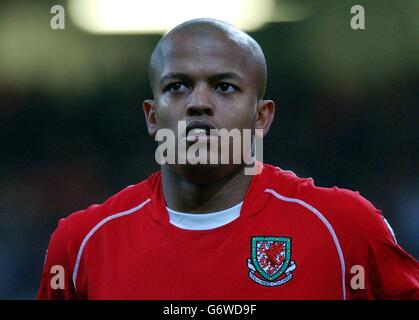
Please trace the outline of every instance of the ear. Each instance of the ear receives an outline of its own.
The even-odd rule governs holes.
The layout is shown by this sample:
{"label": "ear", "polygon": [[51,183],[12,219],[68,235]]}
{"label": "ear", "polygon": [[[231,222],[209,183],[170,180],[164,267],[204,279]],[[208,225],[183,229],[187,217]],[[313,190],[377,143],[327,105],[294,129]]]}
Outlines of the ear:
{"label": "ear", "polygon": [[275,112],[275,102],[271,100],[260,100],[257,106],[256,115],[256,129],[262,129],[263,131],[263,136],[264,136],[268,133],[274,118]]}
{"label": "ear", "polygon": [[150,136],[155,137],[156,131],[157,131],[156,122],[155,102],[152,100],[148,99],[143,102],[143,109],[147,126],[148,132]]}

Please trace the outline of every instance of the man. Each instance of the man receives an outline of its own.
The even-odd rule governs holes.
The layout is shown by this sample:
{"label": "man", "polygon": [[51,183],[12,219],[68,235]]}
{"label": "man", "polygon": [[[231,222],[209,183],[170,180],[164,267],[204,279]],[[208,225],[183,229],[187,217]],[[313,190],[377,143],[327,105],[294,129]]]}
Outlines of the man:
{"label": "man", "polygon": [[[398,246],[381,213],[357,192],[336,188],[323,188],[315,186],[312,179],[303,179],[290,172],[259,162],[255,163],[261,174],[244,175],[245,163],[224,164],[162,164],[161,170],[138,184],[126,188],[100,205],[94,205],[61,220],[50,241],[39,292],[39,299],[419,299],[419,269],[417,261]],[[178,135],[178,123],[185,120],[188,148],[199,139],[204,145],[218,138],[209,133],[211,129],[263,130],[263,135],[268,132],[274,117],[275,106],[273,101],[263,99],[267,76],[265,57],[259,45],[248,35],[221,21],[208,19],[199,19],[182,23],[162,38],[153,52],[150,63],[150,81],[155,99],[145,101],[143,107],[149,134],[154,138],[161,129],[170,129]]]}

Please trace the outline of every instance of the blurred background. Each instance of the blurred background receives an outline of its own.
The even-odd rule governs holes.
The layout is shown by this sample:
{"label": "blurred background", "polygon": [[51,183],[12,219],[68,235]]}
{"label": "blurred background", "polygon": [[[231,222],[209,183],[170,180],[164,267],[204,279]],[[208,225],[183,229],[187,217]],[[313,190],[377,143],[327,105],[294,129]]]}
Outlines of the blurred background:
{"label": "blurred background", "polygon": [[[401,246],[414,256],[419,256],[419,1],[375,1],[257,0],[199,1],[127,0],[11,1],[1,0],[0,8],[0,299],[35,299],[45,252],[51,234],[60,218],[94,203],[100,203],[126,186],[141,181],[159,168],[154,159],[154,141],[147,135],[141,101],[151,96],[147,78],[147,63],[153,47],[164,32],[178,23],[194,17],[215,17],[229,21],[250,33],[262,45],[268,62],[269,76],[266,98],[277,101],[276,121],[264,143],[264,161],[292,171],[302,177],[311,177],[321,186],[338,186],[358,191],[380,209],[391,225]],[[350,25],[352,5],[362,5],[365,9],[365,30],[353,30]],[[51,29],[51,6],[59,4],[65,9],[65,30]]]}

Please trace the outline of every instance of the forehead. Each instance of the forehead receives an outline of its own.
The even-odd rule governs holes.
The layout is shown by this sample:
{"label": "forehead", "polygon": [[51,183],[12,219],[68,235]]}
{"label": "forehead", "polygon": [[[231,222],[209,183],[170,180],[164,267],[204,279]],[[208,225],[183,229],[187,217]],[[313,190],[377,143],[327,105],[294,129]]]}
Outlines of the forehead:
{"label": "forehead", "polygon": [[180,72],[196,76],[201,75],[203,76],[226,72],[234,72],[239,74],[244,78],[252,78],[252,73],[253,66],[251,53],[246,46],[223,35],[202,36],[196,35],[181,34],[174,37],[165,43],[161,48],[160,65],[158,72],[158,78],[169,72]]}

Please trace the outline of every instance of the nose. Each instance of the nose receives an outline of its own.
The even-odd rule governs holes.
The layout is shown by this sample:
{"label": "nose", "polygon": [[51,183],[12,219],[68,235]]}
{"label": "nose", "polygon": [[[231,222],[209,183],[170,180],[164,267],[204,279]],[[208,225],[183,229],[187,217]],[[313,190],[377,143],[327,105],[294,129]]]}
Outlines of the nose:
{"label": "nose", "polygon": [[211,89],[205,84],[200,84],[195,86],[190,96],[187,107],[187,116],[196,116],[205,115],[212,116],[214,112],[213,104],[211,100]]}

